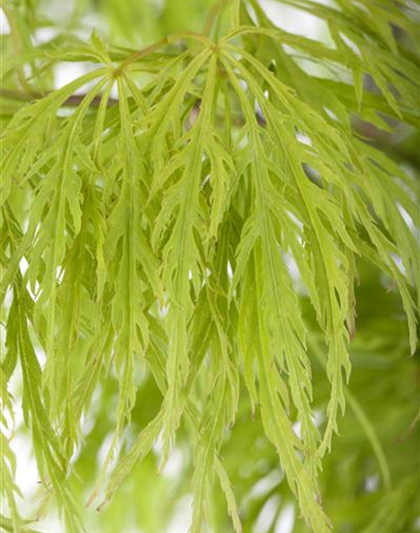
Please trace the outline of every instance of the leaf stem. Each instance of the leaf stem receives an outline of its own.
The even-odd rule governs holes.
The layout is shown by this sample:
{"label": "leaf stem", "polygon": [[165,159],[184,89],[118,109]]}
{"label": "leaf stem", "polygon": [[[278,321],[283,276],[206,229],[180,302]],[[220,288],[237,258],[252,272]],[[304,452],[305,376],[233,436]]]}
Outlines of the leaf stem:
{"label": "leaf stem", "polygon": [[184,31],[182,32],[178,32],[171,34],[164,38],[134,53],[127,58],[116,71],[117,74],[128,66],[134,62],[163,47],[182,39],[189,39],[197,41],[208,46],[214,47],[214,44],[206,35],[190,31]]}

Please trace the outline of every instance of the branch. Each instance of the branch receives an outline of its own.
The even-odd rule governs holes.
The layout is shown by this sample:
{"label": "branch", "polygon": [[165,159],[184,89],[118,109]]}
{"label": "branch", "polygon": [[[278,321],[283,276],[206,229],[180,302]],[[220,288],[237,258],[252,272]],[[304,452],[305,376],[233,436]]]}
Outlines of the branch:
{"label": "branch", "polygon": [[[364,141],[373,146],[381,150],[392,154],[399,160],[405,160],[415,168],[420,168],[420,161],[419,156],[399,145],[395,141],[390,133],[379,130],[371,124],[357,119],[353,124],[354,131],[362,135]],[[48,96],[51,92],[41,93],[32,93],[9,89],[0,89],[0,97],[8,99],[29,102]],[[62,105],[62,107],[78,107],[87,95],[84,94],[73,94]],[[98,108],[102,98],[99,94],[90,102],[90,107],[94,108]],[[257,112],[257,120],[260,126],[265,127],[267,123],[261,113]],[[119,100],[115,98],[109,98],[107,107],[111,107],[118,104]],[[235,123],[240,126],[244,124],[243,118],[237,116]]]}
{"label": "branch", "polygon": [[[29,102],[43,98],[47,96],[52,93],[32,93],[26,92],[10,89],[0,89],[0,97],[9,99],[22,101]],[[69,97],[64,103],[63,101],[62,107],[75,107],[79,106],[86,96],[85,94],[74,94]],[[91,101],[90,106],[95,108],[99,107],[102,98],[101,95],[97,96]],[[108,98],[108,107],[112,107],[118,103],[118,99],[112,98]]]}

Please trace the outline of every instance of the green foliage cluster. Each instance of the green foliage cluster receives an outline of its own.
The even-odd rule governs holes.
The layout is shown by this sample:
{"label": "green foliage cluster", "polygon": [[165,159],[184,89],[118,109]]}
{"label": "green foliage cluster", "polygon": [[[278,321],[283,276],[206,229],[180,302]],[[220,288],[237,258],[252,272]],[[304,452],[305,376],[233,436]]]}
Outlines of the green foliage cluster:
{"label": "green foliage cluster", "polygon": [[[177,493],[193,492],[192,533],[202,533],[209,524],[217,531],[248,531],[271,494],[253,499],[251,480],[282,469],[272,488],[293,496],[303,520],[293,530],[326,533],[352,517],[351,492],[370,475],[371,462],[354,471],[354,462],[372,456],[385,492],[372,522],[370,496],[365,492],[350,531],[401,533],[414,526],[417,486],[412,449],[396,474],[401,481],[394,487],[386,453],[378,435],[390,430],[383,420],[378,434],[367,416],[392,417],[401,435],[415,415],[413,363],[403,357],[416,349],[416,291],[420,269],[418,249],[418,169],[367,142],[360,124],[368,123],[390,135],[400,126],[411,132],[418,126],[419,71],[417,63],[415,3],[389,0],[337,0],[334,5],[307,0],[279,1],[325,21],[331,42],[316,41],[276,27],[257,0],[186,3],[165,4],[158,27],[135,31],[129,3],[105,1],[98,8],[111,15],[110,35],[120,35],[113,46],[93,32],[89,40],[76,36],[79,18],[94,8],[85,0],[76,3],[71,26],[45,20],[47,2],[1,2],[10,26],[2,57],[1,217],[2,321],[5,333],[1,364],[1,489],[10,517],[0,516],[0,528],[14,533],[31,531],[20,513],[12,439],[14,401],[21,401],[43,489],[43,508],[52,496],[63,516],[67,533],[82,532],[80,475],[88,485],[97,480],[87,503],[105,503],[135,475],[135,490],[161,498],[169,489],[156,480],[156,442],[162,442],[161,470],[175,445],[191,458]],[[54,68],[71,63],[86,66],[83,74],[54,91]],[[327,507],[340,471],[346,472],[347,506]],[[89,463],[108,434],[113,433],[98,473]],[[202,34],[188,29],[164,35],[200,18],[210,8]],[[55,27],[59,32],[47,42],[36,44],[36,29]],[[10,382],[16,374],[22,375],[21,398],[11,398]],[[140,39],[158,36],[162,39],[136,51]],[[142,526],[156,532],[161,529],[156,517]],[[145,1],[132,6],[144,13],[153,8]],[[84,420],[93,416],[95,431],[85,431]],[[392,292],[384,297],[379,272]],[[356,392],[347,386],[352,366]],[[139,489],[142,480],[157,487]],[[260,453],[267,461],[258,472]],[[240,460],[250,473],[242,477]],[[356,300],[369,308],[363,315]],[[356,308],[360,316],[356,332]]]}

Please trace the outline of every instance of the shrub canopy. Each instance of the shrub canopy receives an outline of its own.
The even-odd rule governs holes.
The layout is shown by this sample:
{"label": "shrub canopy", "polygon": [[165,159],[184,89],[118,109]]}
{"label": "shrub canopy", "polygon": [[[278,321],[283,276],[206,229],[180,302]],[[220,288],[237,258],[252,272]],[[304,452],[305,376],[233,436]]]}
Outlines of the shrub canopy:
{"label": "shrub canopy", "polygon": [[[41,509],[59,508],[68,533],[82,532],[84,523],[97,524],[80,502],[101,506],[120,494],[105,510],[101,530],[127,531],[130,523],[155,533],[166,525],[156,506],[163,500],[168,510],[187,491],[194,497],[190,532],[250,531],[268,503],[280,514],[294,501],[300,517],[292,531],[351,531],[399,533],[414,530],[416,517],[415,432],[404,435],[416,415],[415,359],[405,358],[416,349],[416,289],[420,270],[418,248],[418,162],[412,149],[397,138],[418,139],[419,68],[416,59],[416,5],[404,1],[338,0],[333,3],[308,0],[283,0],[273,3],[316,18],[324,32],[318,41],[274,24],[258,0],[164,2],[160,9],[145,1],[78,1],[61,21],[49,1],[3,2],[1,6],[10,31],[2,36],[1,241],[3,349],[1,363],[1,490],[6,503],[0,521],[4,531],[33,531],[21,509],[12,436],[14,406],[21,404],[41,483]],[[176,480],[166,478],[164,464],[176,454],[182,454],[182,469]],[[57,74],[73,65],[81,73],[57,89]],[[100,27],[85,38],[89,14]],[[256,483],[271,476],[268,490],[257,492]],[[139,518],[135,506],[151,501]],[[155,476],[158,461],[163,474]]]}

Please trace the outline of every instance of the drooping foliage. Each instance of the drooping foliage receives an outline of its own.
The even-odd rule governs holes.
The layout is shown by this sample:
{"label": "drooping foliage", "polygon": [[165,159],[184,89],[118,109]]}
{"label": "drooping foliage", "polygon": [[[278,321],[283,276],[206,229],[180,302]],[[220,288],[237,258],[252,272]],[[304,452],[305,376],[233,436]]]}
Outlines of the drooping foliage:
{"label": "drooping foliage", "polygon": [[[248,432],[267,446],[267,456],[278,464],[297,503],[306,529],[315,533],[332,532],[333,525],[323,505],[322,464],[330,462],[347,404],[377,458],[390,502],[413,498],[415,479],[408,477],[399,487],[391,488],[386,455],[361,405],[347,387],[352,371],[351,342],[358,343],[356,285],[365,283],[359,267],[382,273],[404,313],[409,346],[399,350],[414,353],[416,346],[416,292],[420,268],[418,249],[418,183],[415,169],[393,159],[364,137],[363,124],[386,132],[418,126],[419,69],[415,59],[415,6],[408,2],[338,0],[333,4],[304,0],[278,1],[324,21],[329,39],[314,40],[275,26],[258,0],[217,2],[210,10],[202,33],[181,30],[138,50],[108,43],[93,32],[88,42],[62,30],[52,39],[37,45],[34,31],[41,26],[45,3],[1,3],[10,27],[10,51],[6,46],[2,62],[1,213],[1,289],[4,342],[1,361],[2,443],[1,491],[7,502],[9,518],[1,517],[0,527],[8,531],[29,531],[19,511],[19,490],[14,481],[15,459],[11,442],[13,402],[21,401],[46,501],[53,495],[69,533],[82,532],[83,514],[77,494],[77,459],[89,439],[84,423],[95,408],[95,397],[112,393],[110,435],[88,504],[108,502],[130,473],[148,464],[158,441],[162,443],[161,470],[175,446],[185,445],[193,459],[190,480],[193,503],[191,533],[199,533],[216,521],[212,503],[214,491],[224,494],[224,512],[231,517],[230,531],[242,532],[238,503],[232,452]],[[84,69],[82,74],[60,88],[54,88],[53,70],[73,63]],[[104,2],[104,8],[113,10],[112,24],[126,24],[121,3]],[[12,398],[10,383],[14,375],[21,375],[20,398]],[[381,529],[388,519],[379,514],[365,532]],[[149,402],[153,398],[140,425],[135,413]],[[79,2],[73,15],[89,9],[88,2]]]}

